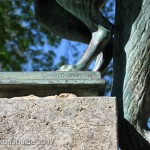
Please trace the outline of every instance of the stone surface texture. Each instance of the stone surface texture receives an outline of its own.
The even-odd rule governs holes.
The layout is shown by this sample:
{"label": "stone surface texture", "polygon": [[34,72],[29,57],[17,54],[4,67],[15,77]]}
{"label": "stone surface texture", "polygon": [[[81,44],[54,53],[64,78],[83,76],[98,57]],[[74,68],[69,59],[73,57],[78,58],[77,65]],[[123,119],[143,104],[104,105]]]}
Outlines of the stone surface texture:
{"label": "stone surface texture", "polygon": [[2,98],[0,100],[0,150],[117,150],[117,119],[116,102],[115,98],[105,97],[77,97],[72,94],[61,94],[60,96],[56,96],[46,97],[43,98],[32,96],[23,97],[11,98],[12,99]]}

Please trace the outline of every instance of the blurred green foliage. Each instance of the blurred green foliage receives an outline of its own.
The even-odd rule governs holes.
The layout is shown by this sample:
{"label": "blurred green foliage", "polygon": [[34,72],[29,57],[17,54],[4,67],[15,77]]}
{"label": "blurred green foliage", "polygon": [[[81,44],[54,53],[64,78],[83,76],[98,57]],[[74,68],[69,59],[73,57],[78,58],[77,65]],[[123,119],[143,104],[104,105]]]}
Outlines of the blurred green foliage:
{"label": "blurred green foliage", "polygon": [[0,0],[0,70],[3,71],[3,70],[8,71],[12,71],[28,70],[28,68],[25,64],[29,63],[30,67],[33,70],[51,70],[53,66],[53,59],[55,58],[55,54],[53,50],[52,49],[46,52],[43,49],[46,40],[51,46],[51,47],[55,47],[59,46],[61,39],[57,37],[51,33],[48,32],[37,23],[34,17],[33,2],[33,0],[27,0],[29,1],[23,0],[22,1],[16,0]]}

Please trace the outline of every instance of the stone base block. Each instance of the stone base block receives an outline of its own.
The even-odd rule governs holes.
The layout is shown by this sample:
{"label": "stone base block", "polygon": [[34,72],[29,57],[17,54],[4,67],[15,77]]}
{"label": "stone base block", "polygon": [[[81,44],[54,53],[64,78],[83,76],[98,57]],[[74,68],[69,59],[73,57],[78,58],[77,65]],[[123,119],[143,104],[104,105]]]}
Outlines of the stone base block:
{"label": "stone base block", "polygon": [[49,97],[41,98],[33,96],[26,96],[28,97],[10,98],[12,99],[1,98],[0,101],[0,149],[3,150],[117,150],[117,121],[116,102],[115,98],[99,97],[84,97],[82,98],[73,96],[69,98],[61,96],[62,97]]}

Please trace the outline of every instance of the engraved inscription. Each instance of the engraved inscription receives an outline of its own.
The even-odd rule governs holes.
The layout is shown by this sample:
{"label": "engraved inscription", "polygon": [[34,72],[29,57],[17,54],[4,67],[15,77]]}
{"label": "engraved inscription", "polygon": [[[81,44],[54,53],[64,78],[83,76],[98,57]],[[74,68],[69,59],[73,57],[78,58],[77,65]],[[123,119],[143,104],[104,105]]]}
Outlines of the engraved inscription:
{"label": "engraved inscription", "polygon": [[51,73],[49,77],[53,79],[86,79],[89,78],[87,79],[96,78],[98,77],[94,74],[88,74],[74,73],[53,73],[52,75]]}

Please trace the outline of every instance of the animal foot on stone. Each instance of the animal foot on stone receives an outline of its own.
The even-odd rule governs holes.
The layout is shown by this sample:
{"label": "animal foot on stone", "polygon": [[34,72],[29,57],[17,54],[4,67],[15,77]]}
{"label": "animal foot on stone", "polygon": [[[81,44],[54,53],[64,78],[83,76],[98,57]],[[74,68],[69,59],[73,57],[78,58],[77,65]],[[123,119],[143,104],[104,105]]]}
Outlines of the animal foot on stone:
{"label": "animal foot on stone", "polygon": [[64,65],[60,67],[61,68],[56,71],[81,71],[83,69],[78,65]]}

